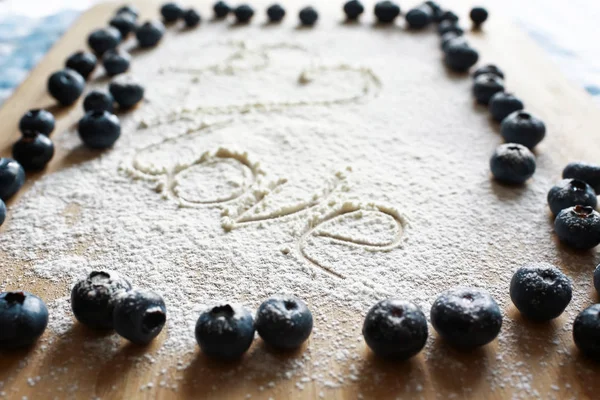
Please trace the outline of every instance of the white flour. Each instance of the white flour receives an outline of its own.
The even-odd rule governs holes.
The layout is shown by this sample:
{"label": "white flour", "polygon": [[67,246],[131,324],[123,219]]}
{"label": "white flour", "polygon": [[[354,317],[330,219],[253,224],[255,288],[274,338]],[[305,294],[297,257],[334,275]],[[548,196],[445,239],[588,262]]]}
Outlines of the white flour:
{"label": "white flour", "polygon": [[[226,24],[206,23],[197,31],[169,34],[157,49],[136,55],[132,70],[147,87],[147,102],[131,114],[122,115],[123,135],[112,150],[95,154],[83,149],[75,131],[56,136],[56,144],[87,160],[43,177],[11,209],[12,219],[2,234],[0,246],[5,264],[25,264],[26,282],[39,279],[62,294],[50,303],[50,333],[46,341],[68,340],[74,326],[68,298],[71,285],[94,268],[119,270],[137,285],[163,294],[168,309],[167,334],[159,351],[137,361],[169,360],[165,372],[142,389],[178,388],[196,348],[193,327],[202,307],[219,300],[239,302],[254,310],[264,299],[277,292],[290,292],[307,301],[315,317],[315,328],[307,351],[284,358],[256,346],[241,367],[215,372],[206,366],[199,370],[214,376],[213,391],[224,390],[232,377],[260,382],[266,394],[282,380],[292,379],[298,391],[313,380],[327,398],[327,389],[356,384],[358,394],[385,385],[397,393],[432,395],[425,379],[440,383],[452,371],[456,379],[439,387],[458,397],[482,384],[513,389],[516,397],[535,397],[540,385],[531,378],[529,365],[514,361],[518,353],[537,355],[533,340],[544,341],[541,358],[550,359],[558,352],[570,353],[570,323],[589,301],[594,254],[576,254],[556,245],[545,203],[546,191],[559,176],[563,161],[553,157],[564,140],[549,121],[549,135],[539,148],[537,175],[523,188],[506,188],[491,181],[487,161],[500,140],[483,109],[473,106],[469,79],[450,77],[442,66],[435,33],[406,34],[394,29],[339,25],[335,10],[310,31],[291,29],[293,14],[285,27],[227,28]],[[497,346],[483,357],[461,357],[439,345],[431,329],[425,355],[427,370],[398,366],[398,376],[380,369],[365,350],[360,331],[365,313],[376,301],[390,296],[414,301],[427,313],[437,294],[455,285],[487,288],[505,312],[511,307],[507,288],[514,269],[535,260],[558,264],[574,281],[574,299],[550,336],[541,336],[507,313]],[[86,338],[85,353],[110,358],[121,346],[118,336]]]}

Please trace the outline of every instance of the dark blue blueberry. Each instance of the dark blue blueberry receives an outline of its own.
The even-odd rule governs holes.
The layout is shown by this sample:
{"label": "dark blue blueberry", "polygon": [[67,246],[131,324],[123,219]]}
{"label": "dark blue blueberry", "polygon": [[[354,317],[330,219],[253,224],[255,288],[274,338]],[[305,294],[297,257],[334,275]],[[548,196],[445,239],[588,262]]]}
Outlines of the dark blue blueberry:
{"label": "dark blue blueberry", "polygon": [[444,55],[444,62],[447,67],[456,72],[465,72],[478,62],[479,56],[477,51],[465,44],[459,43],[454,43],[447,46]]}
{"label": "dark blue blueberry", "polygon": [[473,8],[472,8],[469,15],[475,26],[479,26],[482,24],[487,20],[488,16],[488,12],[485,8],[481,7],[475,7]]}
{"label": "dark blue blueberry", "polygon": [[118,46],[122,39],[121,35],[118,29],[111,27],[107,27],[98,29],[89,34],[88,39],[88,44],[91,49],[99,56],[103,55],[106,51],[115,49]]}
{"label": "dark blue blueberry", "polygon": [[277,349],[288,350],[298,348],[307,340],[311,333],[313,326],[313,318],[311,313],[304,302],[295,296],[287,295],[276,295],[261,304],[256,314],[255,327],[260,337],[269,345]]}
{"label": "dark blue blueberry", "polygon": [[531,151],[526,147],[522,145],[513,143],[507,143],[497,147],[492,156],[490,162],[491,171],[495,179],[501,182],[511,184],[522,184],[533,175],[536,169],[536,164],[535,157]]}
{"label": "dark blue blueberry", "polygon": [[106,111],[88,111],[79,122],[78,127],[79,136],[86,146],[96,149],[104,149],[113,146],[121,134],[121,129],[119,120],[117,116]]}
{"label": "dark blue blueberry", "polygon": [[597,203],[597,199],[596,194],[592,187],[583,181],[576,179],[563,179],[556,185],[551,188],[547,196],[547,202],[553,214],[558,215],[562,210],[576,205],[589,206],[596,209]]}
{"label": "dark blue blueberry", "polygon": [[500,122],[509,115],[514,112],[519,111],[524,109],[524,103],[517,97],[510,93],[503,92],[499,92],[492,96],[489,102],[489,110],[494,120]]}
{"label": "dark blue blueberry", "polygon": [[82,51],[78,51],[70,56],[66,61],[65,65],[66,67],[75,71],[81,75],[85,79],[87,79],[96,67],[97,59],[95,55],[89,52]]}
{"label": "dark blue blueberry", "polygon": [[84,100],[83,105],[84,110],[86,113],[90,111],[107,111],[111,113],[114,111],[114,99],[110,93],[98,90],[93,90],[87,94]]}
{"label": "dark blue blueberry", "polygon": [[572,285],[570,279],[557,268],[549,264],[543,263],[536,263],[519,268],[515,273],[512,278],[510,286],[510,292],[511,300],[519,311],[527,318],[536,321],[547,321],[556,318],[561,315],[571,300],[572,296]]}
{"label": "dark blue blueberry", "polygon": [[487,344],[494,340],[500,331],[502,324],[502,316],[501,311],[494,299],[485,291],[474,288],[456,288],[442,294],[436,299],[431,308],[431,323],[440,336],[450,344],[461,349],[473,349]]}
{"label": "dark blue blueberry", "polygon": [[441,36],[447,33],[452,32],[456,33],[456,34],[460,35],[464,34],[464,30],[455,22],[447,21],[442,21],[438,26],[438,34]]}
{"label": "dark blue blueberry", "polygon": [[49,92],[60,104],[65,106],[73,104],[79,97],[82,93],[85,85],[85,81],[83,77],[75,71],[68,68],[55,72],[49,77],[47,87]]}
{"label": "dark blue blueberry", "polygon": [[175,22],[183,16],[184,10],[177,4],[172,2],[168,2],[161,6],[160,11],[164,21],[168,23]]}
{"label": "dark blue blueberry", "polygon": [[498,76],[503,79],[504,79],[505,76],[503,71],[495,65],[491,64],[487,64],[475,70],[472,76],[475,78],[480,75],[485,74],[493,74]]}
{"label": "dark blue blueberry", "polygon": [[186,26],[186,27],[191,28],[196,27],[201,21],[201,16],[195,9],[191,8],[187,10],[186,10],[183,15],[183,19]]}
{"label": "dark blue blueberry", "polygon": [[570,162],[564,169],[562,175],[563,178],[571,178],[578,179],[584,181],[592,187],[596,193],[600,192],[600,165],[583,162]]}
{"label": "dark blue blueberry", "polygon": [[235,16],[237,23],[243,24],[244,23],[248,23],[253,16],[254,14],[254,9],[250,6],[246,4],[243,4],[236,7],[233,12]]}
{"label": "dark blue blueberry", "polygon": [[369,311],[364,321],[362,331],[365,341],[369,347],[376,355],[384,358],[405,360],[419,353],[425,345],[428,335],[427,321],[423,312],[413,303],[404,300],[391,299],[378,302]]}
{"label": "dark blue blueberry", "polygon": [[13,291],[11,292],[5,292],[0,294],[0,328],[0,348],[7,350],[29,346],[36,342],[45,330],[48,322],[48,310],[45,304],[39,297],[27,292],[21,291]]}
{"label": "dark blue blueberry", "polygon": [[452,45],[468,45],[468,44],[464,36],[455,32],[449,32],[441,36],[440,41],[441,48],[445,52],[448,47]]}
{"label": "dark blue blueberry", "polygon": [[505,141],[515,143],[521,144],[531,149],[544,139],[546,131],[545,124],[539,119],[524,111],[516,111],[503,119],[501,125],[501,133]]}
{"label": "dark blue blueberry", "polygon": [[125,5],[121,7],[116,11],[115,15],[124,14],[129,14],[134,17],[134,21],[135,19],[136,21],[139,16],[139,10],[131,5]]}
{"label": "dark blue blueberry", "polygon": [[448,10],[443,12],[440,18],[441,22],[445,21],[449,21],[453,23],[457,23],[459,21],[459,17],[453,12]]}
{"label": "dark blue blueberry", "polygon": [[33,109],[25,113],[20,120],[19,124],[19,128],[21,132],[32,131],[38,132],[48,136],[51,134],[55,127],[55,119],[53,115],[48,111],[41,109]]}
{"label": "dark blue blueberry", "polygon": [[594,271],[593,278],[593,283],[597,293],[600,295],[600,264],[599,264]]}
{"label": "dark blue blueberry", "polygon": [[1,198],[0,201],[0,225],[1,227],[6,218],[7,210],[4,202]]}
{"label": "dark blue blueberry", "polygon": [[591,207],[578,205],[576,206],[564,209],[559,213],[555,220],[554,229],[560,241],[574,248],[585,250],[590,249],[596,246],[600,243],[600,214]]}
{"label": "dark blue blueberry", "polygon": [[147,21],[137,28],[135,32],[139,47],[143,48],[147,48],[156,46],[163,36],[165,31],[164,25],[159,21]]}
{"label": "dark blue blueberry", "polygon": [[400,13],[400,7],[392,1],[389,1],[381,1],[376,3],[374,9],[374,13],[379,23],[391,23],[397,18]]}
{"label": "dark blue blueberry", "polygon": [[15,160],[8,158],[0,158],[0,199],[6,201],[16,193],[23,186],[25,179],[25,172],[22,166]]}
{"label": "dark blue blueberry", "polygon": [[119,335],[136,344],[144,345],[152,341],[160,333],[166,322],[166,307],[162,297],[153,291],[142,289],[133,289],[117,297],[114,307],[113,316],[113,325],[115,330]]}
{"label": "dark blue blueberry", "polygon": [[195,329],[195,336],[198,344],[202,352],[209,357],[226,360],[231,360],[239,358],[248,350],[252,343],[255,330],[252,316],[248,310],[238,305],[223,304],[211,308],[201,313],[197,321]]}
{"label": "dark blue blueberry", "polygon": [[350,0],[345,3],[343,7],[343,10],[348,20],[356,20],[364,11],[364,7],[362,3],[358,0]]}
{"label": "dark blue blueberry", "polygon": [[272,4],[274,5],[269,6],[266,11],[269,21],[274,23],[276,22],[280,22],[284,17],[286,12],[284,8],[279,4]]}
{"label": "dark blue blueberry", "polygon": [[576,318],[573,324],[573,338],[576,345],[581,353],[586,356],[596,360],[600,360],[600,340],[597,339],[600,337],[600,304],[594,304],[581,312]]}
{"label": "dark blue blueberry", "polygon": [[231,12],[231,8],[228,4],[223,1],[218,1],[214,4],[213,9],[216,18],[220,18],[218,19],[224,18]]}
{"label": "dark blue blueberry", "polygon": [[35,171],[43,169],[52,158],[54,154],[54,146],[50,138],[40,133],[27,131],[13,146],[12,151],[13,158],[27,171]]}
{"label": "dark blue blueberry", "polygon": [[410,28],[415,29],[421,29],[425,27],[430,24],[431,20],[431,15],[428,7],[422,7],[414,8],[408,11],[405,17],[407,23]]}
{"label": "dark blue blueberry", "polygon": [[136,18],[132,14],[128,13],[121,13],[116,15],[109,21],[109,25],[119,30],[121,35],[122,39],[126,38],[129,34],[135,31],[136,25]]}
{"label": "dark blue blueberry", "polygon": [[318,19],[318,12],[312,7],[308,6],[300,10],[299,14],[299,18],[302,26],[313,26],[316,22]]}
{"label": "dark blue blueberry", "polygon": [[144,95],[144,87],[131,77],[125,75],[114,79],[109,84],[109,90],[115,101],[120,107],[125,109],[133,107],[143,99]]}
{"label": "dark blue blueberry", "polygon": [[443,11],[441,7],[437,2],[431,1],[427,1],[423,4],[431,9],[431,17],[433,22],[437,23],[441,22],[443,13]]}
{"label": "dark blue blueberry", "polygon": [[112,50],[107,52],[103,55],[102,60],[103,66],[107,75],[110,76],[114,76],[125,72],[129,69],[130,65],[131,57],[128,53],[122,50]]}
{"label": "dark blue blueberry", "polygon": [[93,329],[113,329],[113,314],[115,305],[119,296],[131,289],[131,284],[117,273],[110,271],[93,271],[87,278],[76,283],[71,292],[71,307],[74,315],[79,322]]}
{"label": "dark blue blueberry", "polygon": [[504,82],[501,78],[496,75],[492,74],[485,74],[477,76],[474,81],[472,89],[474,97],[479,104],[487,105],[493,95],[504,90]]}

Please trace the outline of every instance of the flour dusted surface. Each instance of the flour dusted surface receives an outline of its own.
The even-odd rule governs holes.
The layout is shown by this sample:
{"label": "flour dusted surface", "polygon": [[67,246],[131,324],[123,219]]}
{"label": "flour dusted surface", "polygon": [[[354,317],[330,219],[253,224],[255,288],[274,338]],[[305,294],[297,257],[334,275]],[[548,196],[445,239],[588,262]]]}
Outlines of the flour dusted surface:
{"label": "flour dusted surface", "polygon": [[[42,280],[59,295],[49,303],[51,332],[44,340],[55,344],[81,334],[72,319],[68,297],[70,286],[93,269],[111,268],[129,277],[135,285],[163,294],[168,309],[167,332],[153,351],[135,353],[135,364],[162,362],[167,371],[141,389],[181,389],[192,370],[212,377],[209,391],[225,390],[234,376],[275,394],[280,381],[292,380],[299,391],[312,381],[325,398],[329,389],[357,384],[357,394],[382,386],[404,396],[434,395],[428,381],[440,382],[456,372],[455,382],[437,388],[458,396],[483,385],[512,390],[518,399],[540,395],[527,362],[516,361],[517,353],[544,363],[558,353],[570,353],[569,326],[577,312],[588,304],[594,255],[578,255],[556,245],[545,203],[546,191],[557,178],[563,165],[552,156],[559,153],[560,133],[552,130],[537,152],[537,173],[525,187],[505,188],[489,179],[488,158],[501,140],[484,109],[473,106],[469,79],[449,75],[442,66],[435,33],[407,34],[396,28],[339,25],[339,14],[330,11],[313,30],[294,30],[292,20],[282,27],[229,27],[225,24],[207,23],[197,31],[169,33],[157,49],[136,55],[132,70],[147,87],[147,100],[138,110],[122,116],[123,134],[113,149],[99,154],[84,150],[74,130],[57,136],[55,144],[86,160],[43,177],[11,208],[12,217],[0,243],[5,265],[25,265],[23,282]],[[360,331],[365,313],[377,301],[390,296],[413,301],[427,312],[438,293],[454,286],[473,286],[487,288],[506,313],[499,341],[478,355],[460,356],[442,345],[432,332],[423,356],[416,361],[385,369],[365,350]],[[306,301],[315,316],[315,329],[307,349],[284,358],[269,352],[258,340],[245,361],[233,368],[214,368],[195,357],[194,324],[202,308],[219,301],[241,302],[253,310],[268,296],[281,292],[293,293]],[[574,281],[574,300],[552,330],[536,331],[519,318],[511,307],[507,288],[514,269],[535,260],[558,264]],[[82,338],[82,352],[64,363],[78,363],[77,356],[109,360],[123,347],[117,335],[89,336]],[[61,372],[77,381],[73,369]]]}

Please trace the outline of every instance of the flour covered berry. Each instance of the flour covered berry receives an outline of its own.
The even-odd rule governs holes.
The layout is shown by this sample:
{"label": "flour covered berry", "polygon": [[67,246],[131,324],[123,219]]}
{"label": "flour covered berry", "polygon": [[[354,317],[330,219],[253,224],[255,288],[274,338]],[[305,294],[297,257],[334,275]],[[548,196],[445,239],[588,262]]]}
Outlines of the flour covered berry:
{"label": "flour covered berry", "polygon": [[287,295],[277,295],[270,298],[261,304],[256,314],[255,325],[256,330],[261,338],[268,344],[275,348],[285,350],[294,349],[299,347],[309,338],[313,325],[313,318],[310,311],[304,302],[295,296]]}

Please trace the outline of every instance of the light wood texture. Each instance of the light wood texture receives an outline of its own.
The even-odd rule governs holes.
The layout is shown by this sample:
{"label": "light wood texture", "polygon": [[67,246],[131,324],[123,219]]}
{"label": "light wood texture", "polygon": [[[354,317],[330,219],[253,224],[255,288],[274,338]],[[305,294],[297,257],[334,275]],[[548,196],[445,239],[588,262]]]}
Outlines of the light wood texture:
{"label": "light wood texture", "polygon": [[[518,350],[508,355],[516,359],[495,359],[496,343],[472,354],[459,354],[436,342],[429,355],[439,361],[432,363],[422,354],[407,363],[389,364],[375,359],[364,347],[360,347],[361,361],[357,362],[358,378],[355,382],[348,382],[340,389],[330,389],[308,382],[301,392],[294,386],[296,381],[277,378],[278,364],[260,379],[246,380],[244,374],[255,367],[256,360],[248,357],[236,365],[222,365],[209,361],[198,352],[184,359],[157,358],[155,363],[135,363],[131,357],[143,354],[155,355],[163,335],[149,348],[138,348],[124,343],[118,355],[108,362],[97,364],[92,356],[93,350],[83,346],[95,334],[78,325],[62,337],[54,339],[43,352],[38,346],[30,350],[0,355],[0,391],[4,391],[7,398],[112,398],[132,399],[137,398],[243,398],[247,395],[257,398],[316,398],[322,392],[323,398],[354,399],[360,393],[366,398],[444,398],[452,392],[462,398],[485,399],[527,398],[536,389],[541,398],[597,398],[600,391],[599,368],[577,355],[574,362],[564,354],[545,354],[544,344],[556,334],[565,350],[575,354],[570,332],[562,330],[565,316],[552,324],[540,326],[522,322],[523,335],[527,337],[530,357],[520,359]],[[526,35],[493,15],[483,33],[470,34],[472,42],[482,51],[483,61],[497,61],[511,78],[511,86],[519,88],[519,93],[549,125],[549,131],[563,136],[564,142],[559,156],[566,162],[575,158],[599,159],[600,153],[600,112],[584,91],[565,79]],[[18,119],[28,108],[43,107],[51,109],[58,119],[56,134],[60,134],[82,115],[80,104],[67,108],[56,107],[46,91],[46,80],[49,74],[61,66],[68,54],[85,46],[85,39],[91,28],[102,25],[115,8],[116,4],[102,4],[85,13],[69,30],[0,110],[0,151],[3,156],[10,154],[10,147],[19,135],[17,128]],[[24,289],[40,294],[48,302],[68,292],[66,285],[22,277],[23,265],[13,266],[2,265],[7,289]],[[528,365],[531,375],[523,384],[532,387],[529,392],[514,385],[492,386],[485,376],[493,371],[495,365],[520,361]],[[41,174],[47,174],[83,160],[58,148],[54,159],[43,173],[29,176],[24,192]],[[158,8],[154,2],[138,3],[145,16],[155,16]],[[224,373],[233,371],[230,381],[213,388],[213,382]],[[507,318],[520,319],[513,308],[507,310]],[[178,388],[159,386],[162,379]],[[201,9],[204,15],[208,15],[209,6],[205,3]],[[422,381],[422,388],[417,388],[408,383]],[[598,301],[590,289],[590,303]],[[8,203],[9,208],[19,200],[17,196]],[[155,387],[142,390],[151,381]],[[19,365],[27,354],[27,365]],[[310,352],[310,343],[302,351]],[[466,381],[471,390],[463,390]],[[46,331],[45,338],[51,338],[51,333]],[[35,243],[22,244],[35,248]],[[262,8],[257,16],[263,19]],[[262,346],[259,340],[253,346]],[[545,364],[540,365],[542,354]],[[555,383],[559,390],[552,388]]]}

